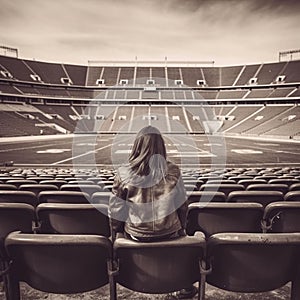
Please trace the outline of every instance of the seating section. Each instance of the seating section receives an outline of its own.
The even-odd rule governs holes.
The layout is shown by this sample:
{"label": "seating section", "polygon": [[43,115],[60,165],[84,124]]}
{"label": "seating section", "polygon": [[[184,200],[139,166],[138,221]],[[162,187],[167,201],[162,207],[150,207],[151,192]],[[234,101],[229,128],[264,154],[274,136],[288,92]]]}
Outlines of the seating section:
{"label": "seating section", "polygon": [[[79,170],[64,168],[2,170],[0,176],[1,185],[15,188],[0,191],[0,221],[2,248],[1,247],[2,267],[9,269],[3,276],[6,291],[12,299],[20,299],[19,282],[25,282],[35,289],[51,293],[63,294],[85,292],[109,284],[111,299],[117,299],[118,284],[133,291],[151,294],[172,293],[197,282],[201,285],[199,299],[205,299],[205,283],[225,290],[245,293],[269,291],[280,287],[291,281],[291,297],[299,297],[299,265],[296,256],[300,249],[300,191],[298,190],[300,169],[296,167],[283,168],[277,167],[264,168],[190,169],[182,169],[182,178],[185,185],[194,188],[188,192],[187,236],[172,240],[149,243],[138,242],[119,237],[113,243],[108,239],[111,235],[108,214],[108,201],[115,172],[107,168],[97,171],[85,169]],[[251,181],[260,181],[255,190],[249,189]],[[276,189],[278,185],[284,187],[284,191],[266,190],[266,186]],[[36,269],[32,269],[36,261],[42,261]],[[76,191],[65,190],[66,185],[76,189]],[[83,281],[80,275],[83,271],[86,276]],[[73,262],[80,256],[78,264]],[[26,191],[21,190],[25,183]],[[92,275],[98,278],[87,279]],[[51,183],[57,181],[57,185]]]}

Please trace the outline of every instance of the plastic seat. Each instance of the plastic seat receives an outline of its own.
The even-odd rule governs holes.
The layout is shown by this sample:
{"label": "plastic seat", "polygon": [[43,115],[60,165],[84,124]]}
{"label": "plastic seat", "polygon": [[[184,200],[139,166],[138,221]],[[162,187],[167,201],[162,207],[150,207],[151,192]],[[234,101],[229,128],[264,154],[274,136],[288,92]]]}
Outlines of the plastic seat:
{"label": "plastic seat", "polygon": [[270,203],[273,202],[279,201],[283,201],[284,200],[284,196],[282,192],[278,191],[269,191],[251,190],[248,190],[244,191],[235,191],[230,193],[227,198],[227,202],[237,202],[241,203],[254,202],[262,204],[264,207]]}
{"label": "plastic seat", "polygon": [[245,190],[245,189],[243,185],[235,184],[205,184],[201,186],[200,191],[216,191],[223,192],[227,197],[229,193],[233,191],[238,191]]}
{"label": "plastic seat", "polygon": [[[30,205],[22,203],[0,203],[0,267],[2,271],[8,268],[10,259],[6,253],[4,245],[4,241],[7,235],[12,232],[18,230],[27,233],[32,233],[33,229],[33,226],[35,226],[35,213],[34,208]],[[7,276],[0,276],[0,281],[3,280],[4,284],[4,288],[7,300],[9,298],[7,294],[8,289],[8,285]]]}
{"label": "plastic seat", "polygon": [[72,180],[68,181],[68,184],[80,184],[78,185],[85,184],[91,185],[95,184],[94,181],[86,180]]}
{"label": "plastic seat", "polygon": [[259,180],[261,180],[262,179],[267,181],[268,183],[269,180],[276,179],[279,177],[275,175],[264,175],[262,176],[257,176],[253,178]]}
{"label": "plastic seat", "polygon": [[19,190],[24,191],[30,191],[34,193],[38,196],[40,192],[44,191],[57,190],[58,190],[58,187],[54,185],[46,184],[24,184],[19,187]]}
{"label": "plastic seat", "polygon": [[266,180],[260,179],[242,179],[244,180],[240,180],[239,179],[238,184],[242,184],[245,188],[246,189],[249,185],[254,184],[266,184],[267,182]]}
{"label": "plastic seat", "polygon": [[214,180],[207,180],[206,184],[235,184],[237,183],[233,180],[229,179],[216,179]]}
{"label": "plastic seat", "polygon": [[90,195],[90,197],[93,193],[102,191],[102,189],[100,186],[93,184],[64,184],[66,185],[62,185],[60,189],[62,191],[81,191],[86,193]]}
{"label": "plastic seat", "polygon": [[0,184],[0,190],[17,190],[17,187],[15,185],[11,184]]}
{"label": "plastic seat", "polygon": [[65,180],[61,180],[53,179],[51,180],[44,180],[40,181],[40,184],[49,184],[54,185],[58,187],[59,190],[62,185],[68,183]]}
{"label": "plastic seat", "polygon": [[288,186],[289,187],[294,184],[296,183],[300,183],[299,180],[295,179],[287,179],[279,178],[277,179],[273,179],[269,181],[269,184],[284,184]]}
{"label": "plastic seat", "polygon": [[295,183],[289,186],[289,191],[300,191],[300,183]]}
{"label": "plastic seat", "polygon": [[38,205],[38,200],[36,196],[33,192],[26,191],[12,190],[7,190],[5,191],[0,191],[0,203],[25,203],[35,207]]}
{"label": "plastic seat", "polygon": [[215,202],[225,202],[226,200],[226,196],[223,192],[203,191],[187,191],[188,203],[200,202],[204,203]]}
{"label": "plastic seat", "polygon": [[39,202],[42,203],[60,203],[85,204],[89,204],[90,197],[89,194],[79,191],[81,192],[73,191],[44,191],[39,194]]}
{"label": "plastic seat", "polygon": [[33,180],[39,183],[40,181],[47,180],[51,180],[54,178],[52,177],[48,177],[50,176],[46,177],[35,176],[31,176],[26,178],[29,180]]}
{"label": "plastic seat", "polygon": [[200,281],[200,272],[199,265],[204,256],[205,242],[204,236],[202,234],[197,237],[185,237],[164,241],[147,243],[139,242],[123,238],[116,239],[114,246],[115,258],[118,263],[117,274],[115,278],[117,283],[133,291],[151,294],[161,294],[173,292],[190,286],[194,283]]}
{"label": "plastic seat", "polygon": [[197,203],[193,203],[188,206],[187,229],[187,235],[194,235],[198,231],[203,232],[207,238],[208,237],[216,233],[229,232],[262,232],[261,225],[261,221],[263,217],[264,210],[262,205],[257,203],[211,203],[207,204]]}
{"label": "plastic seat", "polygon": [[245,189],[250,191],[252,190],[269,191],[279,191],[285,194],[288,192],[288,186],[284,184],[273,184],[267,183],[269,184],[256,184],[250,185]]}
{"label": "plastic seat", "polygon": [[[88,235],[70,235],[24,234],[13,232],[5,240],[6,249],[12,261],[9,276],[9,292],[11,299],[15,300],[20,299],[20,293],[19,282],[25,282],[30,286],[35,289],[49,293],[63,294],[82,293],[96,289],[106,285],[109,281],[108,271],[111,270],[112,248],[111,241],[107,238],[102,236]],[[111,293],[111,300],[115,298]]]}
{"label": "plastic seat", "polygon": [[218,288],[229,291],[246,293],[259,292],[267,292],[281,287],[292,280],[291,299],[300,299],[299,270],[299,264],[298,260],[300,247],[300,233],[276,234],[223,233],[213,235],[208,239],[207,246],[207,269],[211,268],[211,272],[206,278],[207,283]]}
{"label": "plastic seat", "polygon": [[253,179],[253,176],[243,175],[239,175],[237,176],[231,176],[227,179],[232,180],[233,180],[237,183],[241,180],[249,180]]}
{"label": "plastic seat", "polygon": [[38,182],[34,180],[24,179],[10,179],[12,180],[7,180],[6,183],[8,184],[12,184],[16,186],[18,188],[23,184],[35,184]]}
{"label": "plastic seat", "polygon": [[93,194],[91,198],[91,203],[96,204],[104,204],[108,205],[109,204],[109,200],[111,195],[111,192],[106,191],[103,191],[94,193]]}
{"label": "plastic seat", "polygon": [[77,234],[89,234],[102,235],[108,237],[110,236],[110,228],[108,214],[108,206],[103,204],[91,205],[93,204],[71,204],[49,203],[43,203],[38,206],[36,210],[38,220],[40,223],[40,232],[43,233]]}
{"label": "plastic seat", "polygon": [[300,191],[296,191],[298,190],[294,191],[291,191],[287,193],[284,197],[284,200],[287,201],[300,201]]}
{"label": "plastic seat", "polygon": [[275,202],[277,203],[272,203],[268,205],[265,209],[264,218],[265,223],[268,228],[267,232],[283,233],[296,232],[300,232],[300,202]]}

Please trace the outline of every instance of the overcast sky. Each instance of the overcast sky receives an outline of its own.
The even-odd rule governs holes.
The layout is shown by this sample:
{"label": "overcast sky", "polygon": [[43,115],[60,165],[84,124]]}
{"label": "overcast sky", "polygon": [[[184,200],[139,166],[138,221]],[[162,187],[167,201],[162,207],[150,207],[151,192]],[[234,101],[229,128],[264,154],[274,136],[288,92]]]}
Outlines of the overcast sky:
{"label": "overcast sky", "polygon": [[228,65],[263,62],[278,61],[278,51],[300,48],[300,0],[294,0],[108,0],[0,0],[0,44],[18,48],[20,53],[20,57],[40,60],[84,64],[89,60],[134,60],[136,56],[141,60],[164,60],[165,55],[170,60],[197,61],[215,60],[216,65]]}

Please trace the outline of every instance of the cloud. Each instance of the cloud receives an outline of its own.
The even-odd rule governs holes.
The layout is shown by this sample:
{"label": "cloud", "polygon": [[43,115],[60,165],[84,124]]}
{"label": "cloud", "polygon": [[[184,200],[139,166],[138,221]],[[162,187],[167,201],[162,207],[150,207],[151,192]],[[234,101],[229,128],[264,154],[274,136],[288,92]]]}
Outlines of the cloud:
{"label": "cloud", "polygon": [[0,16],[0,38],[5,45],[19,47],[22,56],[45,60],[85,63],[90,59],[114,60],[127,59],[133,60],[136,55],[141,59],[158,59],[163,60],[166,55],[169,59],[206,60],[215,60],[220,64],[231,64],[256,61],[272,60],[282,48],[298,48],[296,36],[298,35],[299,22],[298,17],[300,2],[291,0],[280,1],[276,0],[254,0],[250,1],[232,0],[82,0],[42,0],[13,0],[0,0],[1,9]]}

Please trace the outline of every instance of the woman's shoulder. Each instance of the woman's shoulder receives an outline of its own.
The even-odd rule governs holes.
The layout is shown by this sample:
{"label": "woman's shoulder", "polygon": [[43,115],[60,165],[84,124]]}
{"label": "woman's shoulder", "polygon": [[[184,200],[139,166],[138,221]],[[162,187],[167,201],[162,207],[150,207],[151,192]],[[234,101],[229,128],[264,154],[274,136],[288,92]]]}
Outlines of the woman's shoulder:
{"label": "woman's shoulder", "polygon": [[168,161],[167,162],[167,167],[168,171],[166,172],[170,175],[174,175],[173,176],[179,177],[181,173],[180,168],[175,163]]}

